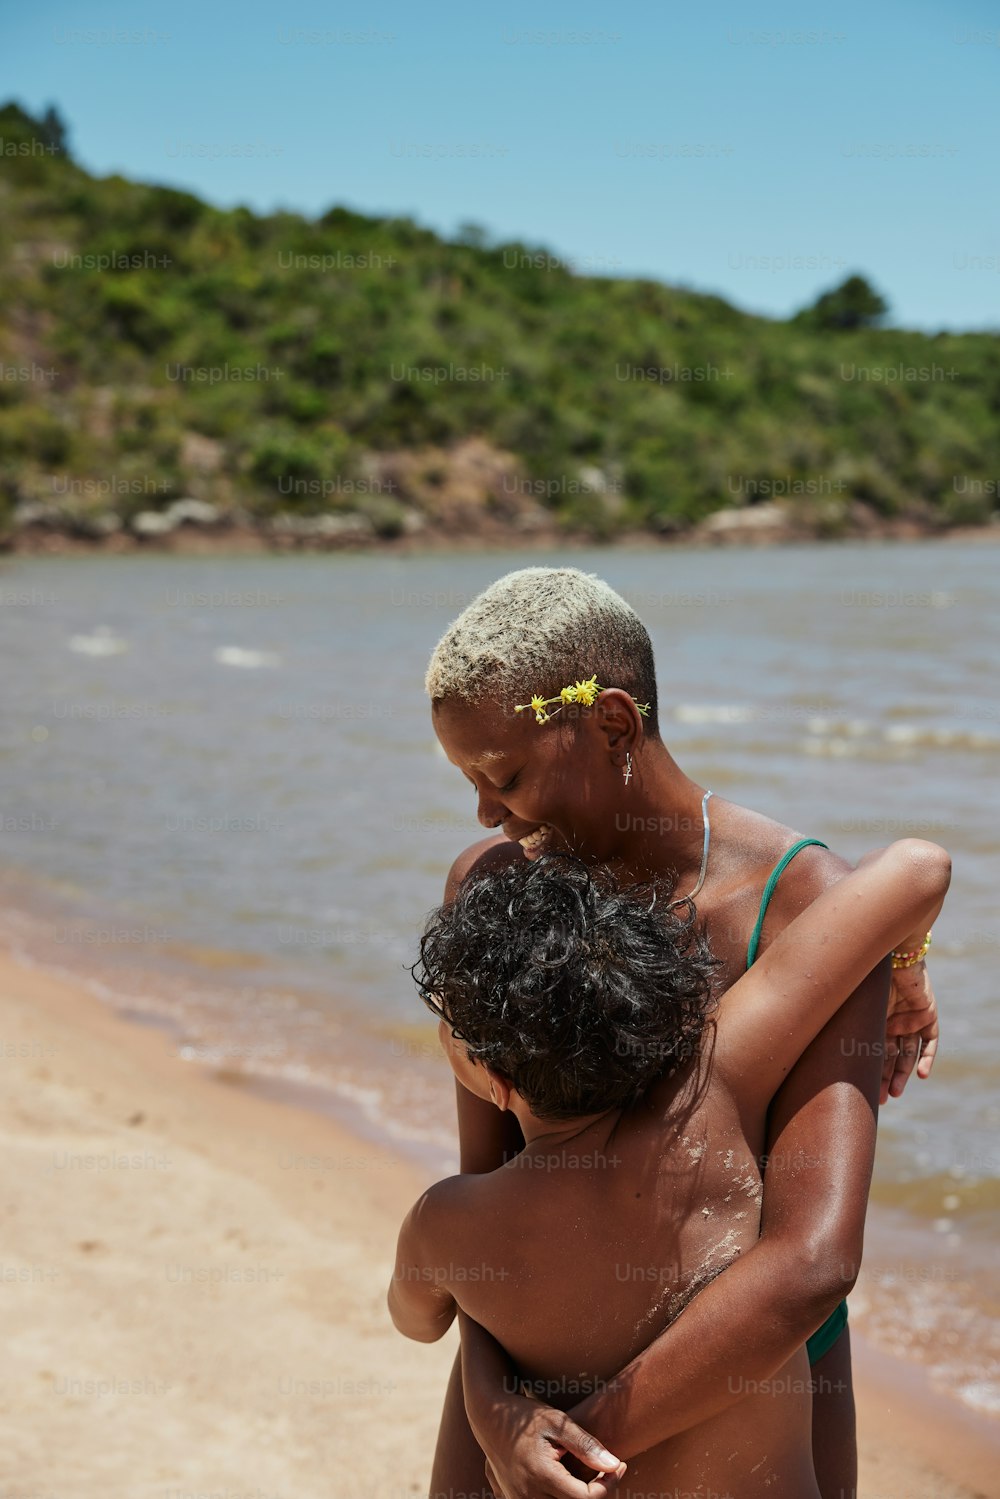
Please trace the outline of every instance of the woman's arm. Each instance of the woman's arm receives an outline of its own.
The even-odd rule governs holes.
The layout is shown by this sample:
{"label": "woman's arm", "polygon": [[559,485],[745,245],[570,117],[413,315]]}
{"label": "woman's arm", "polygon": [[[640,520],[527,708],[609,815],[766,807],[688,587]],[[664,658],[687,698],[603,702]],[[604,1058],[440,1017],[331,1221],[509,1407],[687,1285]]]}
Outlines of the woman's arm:
{"label": "woman's arm", "polygon": [[524,1148],[524,1139],[516,1119],[510,1110],[502,1112],[488,1100],[479,1097],[456,1081],[456,1103],[459,1131],[460,1171],[464,1174],[484,1174],[499,1168]]}
{"label": "woman's arm", "polygon": [[728,991],[716,1023],[712,1072],[727,1084],[739,1107],[754,1121],[777,1091],[788,1072],[844,1000],[885,955],[919,930],[922,936],[940,911],[950,880],[951,861],[942,847],[917,839],[905,839],[871,855],[820,896],[776,937],[765,953]]}

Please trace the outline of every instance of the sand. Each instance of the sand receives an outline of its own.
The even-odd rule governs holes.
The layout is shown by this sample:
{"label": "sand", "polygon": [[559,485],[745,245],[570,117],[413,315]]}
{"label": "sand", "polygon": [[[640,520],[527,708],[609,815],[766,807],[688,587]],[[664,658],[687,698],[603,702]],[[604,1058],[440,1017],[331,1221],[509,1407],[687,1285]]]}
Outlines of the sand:
{"label": "sand", "polygon": [[[425,1494],[441,1394],[457,1341],[454,1331],[437,1346],[411,1344],[394,1333],[383,1307],[398,1222],[426,1181],[420,1173],[314,1113],[258,1096],[178,1058],[167,1035],[116,1016],[75,979],[50,975],[0,954],[0,1046],[4,1156],[2,1385],[6,1414],[0,1469],[3,1499],[213,1497],[222,1499],[396,1499]],[[988,1484],[997,1459],[979,1435],[857,1346],[864,1499],[961,1499],[1000,1493]]]}

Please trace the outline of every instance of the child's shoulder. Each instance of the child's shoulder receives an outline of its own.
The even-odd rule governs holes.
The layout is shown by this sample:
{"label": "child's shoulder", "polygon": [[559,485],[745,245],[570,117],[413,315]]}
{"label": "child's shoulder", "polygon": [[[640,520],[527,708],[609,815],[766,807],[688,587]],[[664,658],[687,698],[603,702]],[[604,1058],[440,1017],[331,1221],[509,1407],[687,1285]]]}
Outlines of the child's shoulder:
{"label": "child's shoulder", "polygon": [[489,838],[479,840],[462,851],[453,862],[446,881],[445,900],[450,902],[464,880],[470,876],[484,874],[512,862],[524,860],[525,856],[520,844],[509,839],[503,833]]}
{"label": "child's shoulder", "polygon": [[457,1244],[464,1240],[470,1225],[479,1221],[479,1213],[492,1195],[487,1184],[492,1173],[481,1175],[467,1173],[441,1179],[425,1190],[412,1207],[407,1220],[408,1230],[429,1259],[446,1248],[453,1252]]}
{"label": "child's shoulder", "polygon": [[448,1220],[468,1211],[469,1207],[491,1196],[490,1179],[498,1173],[490,1172],[480,1174],[467,1172],[440,1179],[426,1190],[416,1204],[416,1209],[436,1222]]}

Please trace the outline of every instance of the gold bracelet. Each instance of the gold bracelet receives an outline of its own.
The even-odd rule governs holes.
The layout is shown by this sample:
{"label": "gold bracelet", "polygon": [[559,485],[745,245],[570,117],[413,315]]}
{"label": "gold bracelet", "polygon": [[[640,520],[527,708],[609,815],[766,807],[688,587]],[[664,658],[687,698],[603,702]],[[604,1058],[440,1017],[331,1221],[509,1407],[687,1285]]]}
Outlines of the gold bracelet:
{"label": "gold bracelet", "polygon": [[909,968],[924,960],[932,942],[932,935],[929,931],[920,947],[910,951],[893,951],[892,956],[892,969],[900,969]]}

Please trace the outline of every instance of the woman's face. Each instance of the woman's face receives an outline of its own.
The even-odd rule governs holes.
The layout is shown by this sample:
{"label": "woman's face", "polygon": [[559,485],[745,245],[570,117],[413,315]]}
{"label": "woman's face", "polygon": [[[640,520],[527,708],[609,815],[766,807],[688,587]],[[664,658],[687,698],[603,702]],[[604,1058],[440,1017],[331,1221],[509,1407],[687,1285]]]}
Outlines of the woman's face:
{"label": "woman's face", "polygon": [[615,805],[622,783],[621,771],[614,763],[607,736],[595,711],[560,723],[561,714],[544,724],[537,723],[532,712],[516,713],[489,704],[473,705],[447,699],[433,707],[434,729],[447,756],[476,790],[478,819],[485,828],[501,828],[508,838],[520,843],[529,859],[553,849],[567,849],[592,862],[610,858],[619,840]]}

